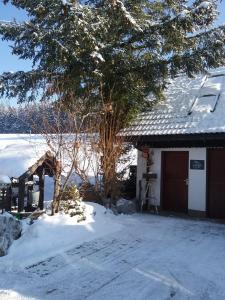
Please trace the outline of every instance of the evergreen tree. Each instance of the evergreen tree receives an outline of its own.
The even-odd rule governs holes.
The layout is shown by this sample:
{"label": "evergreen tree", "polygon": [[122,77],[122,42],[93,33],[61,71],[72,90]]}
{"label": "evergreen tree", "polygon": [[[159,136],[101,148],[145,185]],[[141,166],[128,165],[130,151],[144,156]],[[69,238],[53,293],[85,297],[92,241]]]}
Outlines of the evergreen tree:
{"label": "evergreen tree", "polygon": [[166,85],[166,80],[182,72],[190,76],[224,64],[225,26],[213,27],[218,14],[217,8],[219,0],[195,0],[191,2],[186,0],[54,0],[4,0],[5,4],[10,3],[20,9],[24,9],[30,17],[28,21],[20,23],[16,21],[0,23],[0,34],[3,39],[12,42],[12,53],[16,55],[21,59],[30,59],[33,63],[33,69],[27,72],[3,73],[0,77],[0,94],[9,97],[16,97],[20,102],[49,97],[54,97],[56,93],[70,110],[82,100],[89,109],[100,112],[99,132],[103,142],[101,148],[103,159],[103,170],[107,184],[110,188],[115,171],[115,159],[110,156],[114,147],[118,131],[127,125],[136,112],[151,104],[147,96],[151,95],[160,98]]}

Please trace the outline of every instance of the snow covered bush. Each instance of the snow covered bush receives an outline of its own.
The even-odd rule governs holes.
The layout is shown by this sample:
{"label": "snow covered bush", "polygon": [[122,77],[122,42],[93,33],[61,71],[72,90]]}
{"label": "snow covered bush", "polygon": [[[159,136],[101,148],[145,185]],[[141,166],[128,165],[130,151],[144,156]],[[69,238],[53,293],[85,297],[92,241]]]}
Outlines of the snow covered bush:
{"label": "snow covered bush", "polygon": [[69,185],[65,187],[64,191],[62,191],[60,196],[61,200],[59,208],[59,211],[69,215],[72,217],[76,216],[78,222],[82,221],[86,219],[85,214],[85,207],[82,203],[82,199],[80,196],[80,194],[76,186],[74,185]]}

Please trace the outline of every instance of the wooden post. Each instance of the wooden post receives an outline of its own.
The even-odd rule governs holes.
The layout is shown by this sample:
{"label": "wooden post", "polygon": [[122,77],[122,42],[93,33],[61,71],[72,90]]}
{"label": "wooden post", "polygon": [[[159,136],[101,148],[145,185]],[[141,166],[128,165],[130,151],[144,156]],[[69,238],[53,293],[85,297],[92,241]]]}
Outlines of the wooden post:
{"label": "wooden post", "polygon": [[[32,197],[31,193],[33,190],[33,185],[34,184],[28,186],[28,195],[27,193],[28,202],[27,200],[28,205],[31,205],[32,201]],[[33,181],[33,175],[31,175],[28,179],[28,181]]]}
{"label": "wooden post", "polygon": [[38,169],[39,185],[39,189],[40,193],[39,198],[39,202],[38,206],[42,211],[44,208],[44,184],[45,176],[43,167],[41,167],[39,171]]}
{"label": "wooden post", "polygon": [[142,213],[142,205],[143,207],[142,200],[142,180],[139,180],[139,200],[138,198],[139,202],[138,200],[139,204],[139,209]]}
{"label": "wooden post", "polygon": [[2,214],[6,208],[5,205],[6,204],[5,201],[4,193],[4,189],[0,189],[0,207],[2,210]]}
{"label": "wooden post", "polygon": [[23,179],[19,179],[19,190],[18,205],[18,212],[22,212],[24,209],[24,205],[25,189],[25,180]]}
{"label": "wooden post", "polygon": [[11,211],[12,197],[12,189],[13,188],[9,187],[5,189],[5,207],[6,211]]}

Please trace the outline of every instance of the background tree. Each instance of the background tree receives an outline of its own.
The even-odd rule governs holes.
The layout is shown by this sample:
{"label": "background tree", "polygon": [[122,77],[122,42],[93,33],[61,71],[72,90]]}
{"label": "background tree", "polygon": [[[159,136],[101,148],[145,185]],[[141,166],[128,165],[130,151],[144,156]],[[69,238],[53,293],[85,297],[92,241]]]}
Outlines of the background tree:
{"label": "background tree", "polygon": [[[115,167],[117,156],[109,158],[117,142],[117,133],[130,122],[137,112],[150,106],[152,102],[148,100],[151,95],[155,100],[161,98],[168,78],[172,78],[182,71],[190,76],[200,72],[206,72],[208,68],[217,67],[224,64],[225,26],[213,27],[218,14],[217,10],[218,0],[200,0],[191,1],[181,0],[89,0],[85,1],[71,0],[57,0],[53,1],[43,0],[4,0],[5,4],[9,2],[18,8],[23,9],[27,12],[29,20],[23,23],[11,22],[0,22],[0,33],[3,39],[12,42],[12,53],[18,55],[22,59],[30,59],[33,63],[33,69],[27,72],[5,73],[0,77],[0,93],[8,97],[16,97],[18,102],[29,101],[51,97],[64,103],[66,109],[73,111],[80,101],[87,108],[98,114],[100,120],[99,125],[100,150],[102,157],[102,167],[104,175],[106,196],[113,196],[111,188],[115,178]],[[54,87],[56,83],[60,90],[59,94],[54,93]]]}

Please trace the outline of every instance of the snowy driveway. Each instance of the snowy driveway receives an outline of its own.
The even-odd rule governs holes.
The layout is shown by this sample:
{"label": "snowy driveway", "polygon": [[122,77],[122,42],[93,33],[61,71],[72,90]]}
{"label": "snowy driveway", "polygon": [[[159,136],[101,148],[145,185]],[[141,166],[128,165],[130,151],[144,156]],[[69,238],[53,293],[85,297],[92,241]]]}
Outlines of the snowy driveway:
{"label": "snowy driveway", "polygon": [[149,215],[136,215],[128,217],[118,217],[118,222],[123,225],[123,230],[81,245],[61,254],[29,267],[25,271],[12,272],[5,270],[0,272],[0,299],[58,299],[73,300],[86,299],[90,300],[125,299],[133,300],[144,299],[225,299],[225,225]]}

